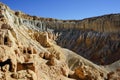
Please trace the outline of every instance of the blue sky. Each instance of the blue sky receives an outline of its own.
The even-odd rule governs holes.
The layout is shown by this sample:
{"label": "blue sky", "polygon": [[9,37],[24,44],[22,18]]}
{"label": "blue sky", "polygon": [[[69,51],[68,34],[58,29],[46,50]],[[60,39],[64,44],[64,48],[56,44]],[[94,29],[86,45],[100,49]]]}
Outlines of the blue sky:
{"label": "blue sky", "polygon": [[106,14],[116,13],[120,13],[120,0],[0,0],[0,2],[2,2],[8,5],[11,9],[15,10],[19,10],[25,13],[32,15],[34,15],[42,17],[48,17],[60,19],[81,19],[90,17],[103,15]]}

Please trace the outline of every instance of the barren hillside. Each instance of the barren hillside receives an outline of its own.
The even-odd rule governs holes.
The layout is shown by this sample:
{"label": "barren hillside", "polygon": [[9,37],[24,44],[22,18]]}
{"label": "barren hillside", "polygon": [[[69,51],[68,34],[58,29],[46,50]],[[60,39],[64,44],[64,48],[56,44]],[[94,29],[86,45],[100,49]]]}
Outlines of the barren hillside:
{"label": "barren hillside", "polygon": [[119,80],[120,72],[120,67],[119,63],[120,55],[120,14],[113,14],[96,17],[84,19],[82,20],[62,20],[50,18],[46,18],[27,15],[20,11],[14,11],[12,10],[7,6],[2,3],[0,3],[0,80],[115,80]]}

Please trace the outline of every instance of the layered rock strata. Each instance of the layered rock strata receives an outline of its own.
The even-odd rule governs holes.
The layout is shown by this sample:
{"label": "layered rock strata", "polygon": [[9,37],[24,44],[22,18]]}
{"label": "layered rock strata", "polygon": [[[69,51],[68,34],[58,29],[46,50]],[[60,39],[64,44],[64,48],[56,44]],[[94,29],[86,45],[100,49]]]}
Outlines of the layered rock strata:
{"label": "layered rock strata", "polygon": [[110,64],[120,59],[119,55],[120,51],[120,14],[112,14],[101,16],[90,18],[85,19],[81,20],[61,20],[49,18],[44,18],[27,15],[19,11],[14,13],[17,17],[18,19],[14,21],[18,24],[21,24],[28,25],[30,28],[35,29],[39,31],[46,31],[48,34],[49,38],[55,40],[59,46],[70,49],[71,50],[88,59],[97,64],[101,64],[103,65]]}
{"label": "layered rock strata", "polygon": [[[1,3],[0,4],[0,80],[101,80],[119,78],[118,76],[116,77],[115,75],[120,72],[118,68],[115,74],[113,74],[109,73],[109,70],[95,64],[108,64],[118,60],[120,51],[119,49],[120,47],[120,42],[119,37],[120,39],[119,28],[119,20],[120,14],[102,16],[100,17],[90,18],[82,20],[60,20],[49,18],[44,18],[33,16],[27,15],[19,11],[16,12],[11,10],[10,8],[5,5]],[[80,56],[81,55],[94,62],[94,63],[91,62]],[[73,52],[77,52],[79,54],[77,54]],[[69,48],[67,49],[64,48]]]}

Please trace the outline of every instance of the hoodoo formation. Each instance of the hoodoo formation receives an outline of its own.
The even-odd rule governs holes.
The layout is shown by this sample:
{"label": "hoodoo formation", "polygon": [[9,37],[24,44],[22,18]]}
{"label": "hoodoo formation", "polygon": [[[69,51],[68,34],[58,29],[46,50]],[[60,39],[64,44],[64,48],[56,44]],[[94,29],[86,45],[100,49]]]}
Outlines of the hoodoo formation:
{"label": "hoodoo formation", "polygon": [[9,7],[2,3],[0,3],[0,80],[119,80],[120,78],[120,14],[112,14],[95,17],[83,19],[84,20],[62,20],[50,18],[45,18],[41,17],[31,16],[20,11],[14,11],[9,8]]}

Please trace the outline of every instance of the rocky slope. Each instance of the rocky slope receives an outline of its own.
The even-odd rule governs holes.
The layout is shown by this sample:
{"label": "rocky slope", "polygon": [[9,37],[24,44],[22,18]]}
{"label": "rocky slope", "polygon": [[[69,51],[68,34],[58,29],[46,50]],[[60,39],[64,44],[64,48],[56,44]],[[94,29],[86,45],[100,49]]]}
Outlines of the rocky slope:
{"label": "rocky slope", "polygon": [[[105,16],[90,18],[82,20],[61,20],[49,18],[45,18],[27,15],[19,11],[16,12],[11,10],[10,8],[5,5],[1,3],[0,4],[0,68],[0,80],[103,80],[108,79],[106,80],[118,78],[119,80],[119,64],[118,66],[114,68],[114,70],[118,70],[113,74],[109,73],[111,67],[108,66],[104,68],[95,64],[109,64],[114,62],[120,59],[119,55],[120,53],[120,32],[119,34],[120,28],[120,15],[118,14],[105,15]],[[94,62],[94,63],[91,62],[87,60],[88,59]]]}
{"label": "rocky slope", "polygon": [[45,31],[49,32],[49,37],[56,41],[58,45],[71,50],[88,59],[97,64],[101,64],[103,65],[110,64],[120,59],[120,55],[119,57],[120,51],[120,14],[113,14],[96,17],[80,20],[60,20],[49,18],[44,18],[32,16],[30,16],[18,11],[18,12],[13,13],[18,17],[19,17],[18,22],[16,21],[14,21],[20,24],[24,24],[36,29],[39,31]]}

